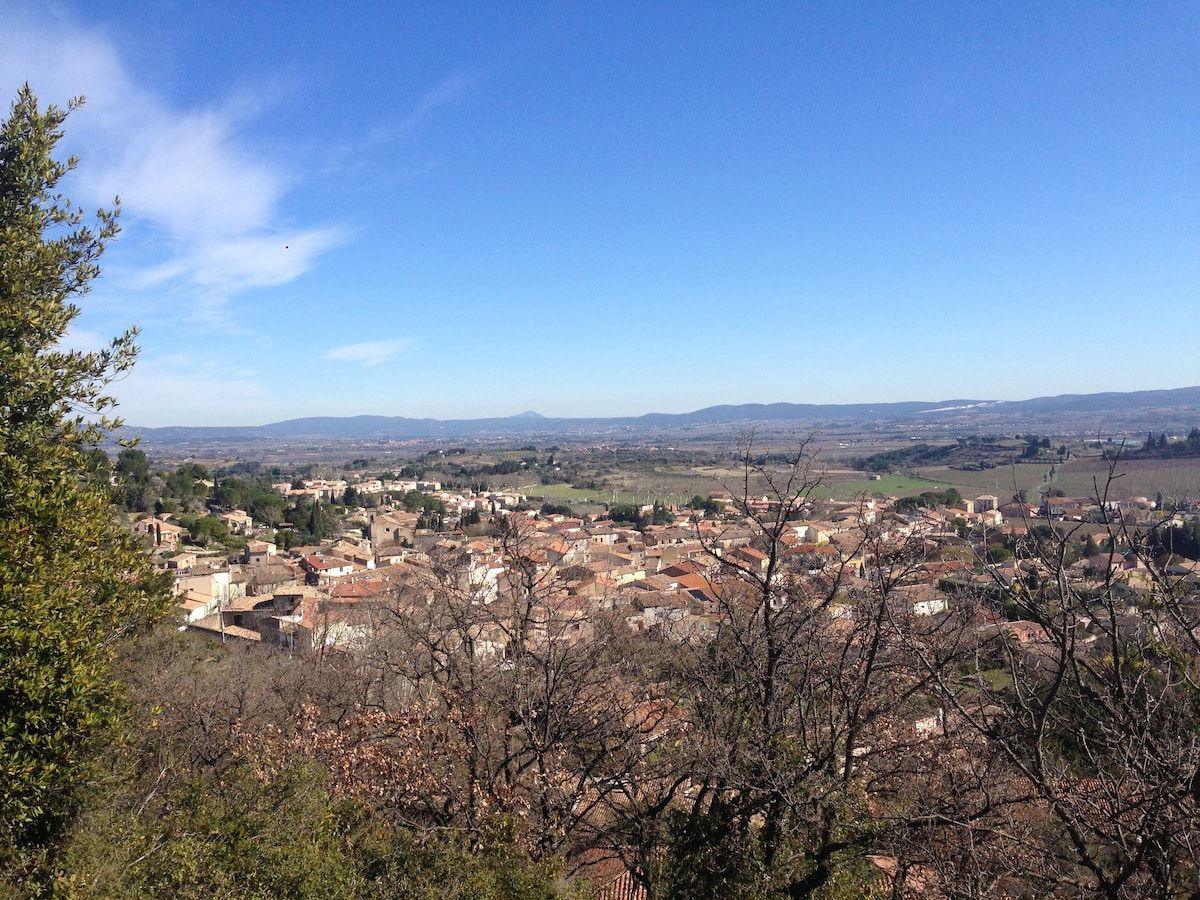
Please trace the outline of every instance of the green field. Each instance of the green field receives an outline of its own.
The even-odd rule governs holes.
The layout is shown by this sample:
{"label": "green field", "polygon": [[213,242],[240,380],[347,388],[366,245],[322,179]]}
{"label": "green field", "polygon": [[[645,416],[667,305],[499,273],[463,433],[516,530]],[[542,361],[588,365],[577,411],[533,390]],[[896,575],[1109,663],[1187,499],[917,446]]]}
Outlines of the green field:
{"label": "green field", "polygon": [[[1045,462],[1009,465],[982,471],[967,471],[952,469],[944,466],[919,468],[913,473],[943,487],[955,487],[964,497],[974,497],[984,493],[994,495],[1006,502],[1017,490],[1025,490],[1035,494],[1043,484],[1051,466]],[[1061,473],[1069,463],[1057,468]]]}
{"label": "green field", "polygon": [[924,491],[933,490],[939,484],[947,486],[943,483],[929,481],[915,476],[888,474],[877,480],[866,479],[846,480],[838,480],[832,479],[814,492],[815,496],[827,497],[835,499],[850,499],[863,495],[899,495],[918,494]]}

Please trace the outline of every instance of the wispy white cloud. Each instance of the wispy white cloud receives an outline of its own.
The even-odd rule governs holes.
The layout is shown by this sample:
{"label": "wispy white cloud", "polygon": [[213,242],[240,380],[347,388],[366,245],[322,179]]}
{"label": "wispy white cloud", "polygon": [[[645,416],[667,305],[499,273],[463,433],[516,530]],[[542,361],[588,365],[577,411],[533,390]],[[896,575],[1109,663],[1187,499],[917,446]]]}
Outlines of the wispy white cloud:
{"label": "wispy white cloud", "polygon": [[162,262],[139,270],[133,279],[137,287],[147,288],[184,280],[209,292],[215,290],[222,301],[242,289],[285,284],[300,276],[312,266],[317,256],[342,242],[345,233],[336,228],[322,229],[317,228],[281,233],[261,233],[241,235],[234,239],[197,235],[187,252],[181,250]]}
{"label": "wispy white cloud", "polygon": [[432,113],[443,107],[458,101],[465,93],[475,78],[464,70],[449,75],[432,88],[424,93],[413,111],[403,119],[400,125],[401,132],[410,131],[422,125]]}
{"label": "wispy white cloud", "polygon": [[[361,139],[352,141],[334,149],[327,165],[328,171],[340,171],[347,168],[358,170],[366,167],[370,151],[381,147],[409,141],[426,126],[435,113],[454,104],[464,97],[478,78],[477,74],[464,70],[452,73],[424,92],[408,112],[398,119],[385,120],[369,130]],[[418,163],[410,161],[405,164],[405,171],[418,173],[436,168],[435,164],[429,161]],[[390,164],[395,167],[395,159]]]}
{"label": "wispy white cloud", "polygon": [[406,339],[392,339],[346,345],[334,348],[323,354],[322,359],[353,362],[366,366],[375,366],[395,357],[407,349],[410,342]]}
{"label": "wispy white cloud", "polygon": [[220,321],[228,301],[245,289],[286,284],[310,269],[321,255],[348,238],[346,231],[334,225],[303,225],[283,220],[279,207],[297,179],[282,160],[267,158],[242,139],[250,112],[243,94],[213,108],[179,109],[149,87],[135,84],[106,33],[59,19],[35,19],[0,5],[0,88],[11,93],[27,80],[44,103],[64,104],[72,95],[87,94],[87,107],[71,119],[67,132],[72,147],[82,148],[85,158],[70,187],[77,203],[104,205],[120,194],[124,215],[123,244],[134,244],[108,272],[132,287],[167,287],[202,296],[204,300],[184,307]]}

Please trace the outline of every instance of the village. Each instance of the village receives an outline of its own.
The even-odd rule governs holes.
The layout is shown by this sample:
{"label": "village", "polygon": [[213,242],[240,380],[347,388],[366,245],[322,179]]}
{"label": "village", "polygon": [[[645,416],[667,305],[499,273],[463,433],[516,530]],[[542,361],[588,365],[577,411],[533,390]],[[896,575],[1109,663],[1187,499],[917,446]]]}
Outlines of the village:
{"label": "village", "polygon": [[[1064,535],[1073,559],[1066,572],[1081,585],[1116,578],[1133,589],[1149,586],[1149,572],[1140,549],[1110,540],[1117,522],[1121,534],[1136,533],[1139,525],[1164,526],[1153,501],[1138,497],[1101,506],[1094,498],[1046,497],[1039,506],[984,494],[949,507],[897,507],[897,498],[865,498],[842,504],[804,501],[770,547],[753,523],[770,514],[779,499],[712,494],[707,511],[675,507],[669,524],[650,524],[653,506],[640,507],[641,527],[600,514],[578,517],[521,509],[525,496],[504,491],[470,495],[444,490],[438,482],[370,479],[355,481],[319,480],[274,485],[283,496],[329,502],[342,497],[418,491],[445,506],[449,530],[422,528],[422,514],[386,505],[348,510],[344,519],[367,527],[342,527],[337,537],[280,552],[243,509],[217,512],[230,534],[247,538],[240,554],[222,555],[184,546],[186,530],[166,519],[150,515],[133,521],[131,529],[155,550],[157,565],[173,577],[182,627],[199,636],[304,653],[352,652],[370,642],[376,609],[439,590],[433,572],[455,568],[456,586],[482,607],[519,588],[517,569],[535,568],[542,629],[569,622],[576,636],[586,635],[590,618],[619,615],[630,630],[677,641],[700,638],[719,627],[718,582],[731,572],[799,571],[835,577],[845,593],[870,580],[880,561],[871,554],[880,547],[915,547],[920,560],[897,586],[895,600],[916,616],[940,615],[949,608],[947,593],[972,585],[987,590],[1031,583],[1048,576],[1046,565],[1028,542],[1031,530]],[[475,651],[504,656],[508,631],[500,623]],[[1196,563],[1173,561],[1170,574],[1195,579]],[[1024,642],[1037,632],[1016,621],[1002,624]]]}

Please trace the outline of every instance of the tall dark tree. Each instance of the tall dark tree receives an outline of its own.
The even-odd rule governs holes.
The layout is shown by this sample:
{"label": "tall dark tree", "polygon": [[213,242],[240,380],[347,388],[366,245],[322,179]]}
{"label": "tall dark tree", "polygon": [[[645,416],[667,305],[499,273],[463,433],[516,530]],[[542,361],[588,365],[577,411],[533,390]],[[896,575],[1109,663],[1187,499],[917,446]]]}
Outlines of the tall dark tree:
{"label": "tall dark tree", "polygon": [[166,595],[151,576],[146,558],[113,519],[111,487],[88,463],[89,454],[117,423],[104,416],[115,405],[105,386],[132,365],[136,352],[132,329],[93,353],[63,349],[62,338],[80,311],[76,303],[98,274],[97,259],[117,230],[116,210],[100,210],[91,224],[58,191],[60,181],[76,166],[74,158],[61,162],[53,154],[70,109],[40,108],[28,86],[21,88],[0,133],[0,623],[0,852],[12,853],[48,844],[70,818],[92,751],[104,741],[117,713],[117,690],[111,670],[113,646],[125,633],[162,610]]}
{"label": "tall dark tree", "polygon": [[128,447],[120,450],[114,469],[121,487],[121,498],[127,510],[145,511],[151,508],[155,498],[152,491],[150,464],[144,452],[139,449]]}

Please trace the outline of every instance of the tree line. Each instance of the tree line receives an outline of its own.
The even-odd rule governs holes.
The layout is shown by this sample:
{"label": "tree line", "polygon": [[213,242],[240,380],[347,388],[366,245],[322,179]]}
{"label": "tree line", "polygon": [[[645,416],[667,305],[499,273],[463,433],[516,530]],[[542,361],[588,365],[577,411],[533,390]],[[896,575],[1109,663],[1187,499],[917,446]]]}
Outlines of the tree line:
{"label": "tree line", "polygon": [[1153,432],[1149,432],[1146,439],[1141,446],[1128,451],[1131,456],[1142,457],[1161,457],[1166,458],[1195,456],[1200,454],[1200,428],[1194,426],[1185,438],[1173,441],[1169,439],[1165,432],[1161,432],[1156,436]]}

